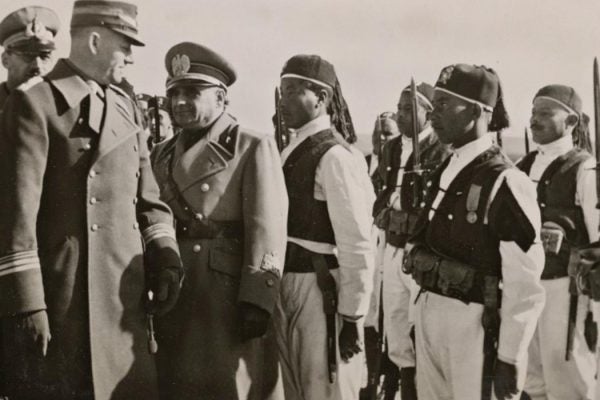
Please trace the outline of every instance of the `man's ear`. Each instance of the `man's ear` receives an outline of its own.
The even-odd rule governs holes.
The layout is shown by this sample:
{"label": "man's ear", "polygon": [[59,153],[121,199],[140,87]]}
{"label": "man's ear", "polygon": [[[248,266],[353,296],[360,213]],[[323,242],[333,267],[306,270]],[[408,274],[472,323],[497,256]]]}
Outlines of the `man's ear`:
{"label": "man's ear", "polygon": [[478,104],[472,104],[472,113],[474,120],[476,120],[480,118],[483,112],[482,107]]}
{"label": "man's ear", "polygon": [[216,93],[217,100],[217,104],[221,107],[225,107],[227,104],[227,95],[226,91],[221,88],[217,88]]}
{"label": "man's ear", "polygon": [[88,47],[91,53],[95,55],[97,55],[99,51],[99,47],[101,38],[101,36],[98,32],[92,31],[94,32],[90,32],[88,39]]}
{"label": "man's ear", "polygon": [[566,119],[565,122],[567,126],[575,126],[579,122],[579,118],[577,115],[573,114],[569,114]]}
{"label": "man's ear", "polygon": [[1,58],[3,67],[7,69],[8,69],[8,56],[7,52],[3,52]]}
{"label": "man's ear", "polygon": [[317,97],[319,101],[319,102],[323,102],[323,104],[328,105],[331,99],[330,97],[331,97],[329,93],[326,89],[320,89],[317,93]]}

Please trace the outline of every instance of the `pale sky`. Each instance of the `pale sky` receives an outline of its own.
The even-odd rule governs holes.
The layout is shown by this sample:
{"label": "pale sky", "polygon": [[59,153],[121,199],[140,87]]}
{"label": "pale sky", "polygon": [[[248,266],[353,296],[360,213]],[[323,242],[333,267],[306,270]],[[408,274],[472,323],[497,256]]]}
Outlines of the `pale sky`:
{"label": "pale sky", "polygon": [[[170,47],[182,41],[192,41],[206,45],[229,59],[238,71],[238,80],[230,89],[230,111],[246,127],[265,132],[272,132],[273,94],[282,66],[288,58],[297,53],[318,54],[334,63],[358,133],[371,133],[376,115],[382,111],[395,110],[400,91],[414,75],[416,81],[435,83],[440,70],[447,65],[460,62],[486,65],[497,70],[502,81],[508,110],[512,120],[511,133],[521,135],[528,121],[532,97],[541,86],[552,83],[572,85],[583,98],[585,112],[592,111],[592,58],[600,53],[600,0],[454,0],[450,1],[358,0],[138,0],[140,32],[148,46],[134,49],[135,64],[130,67],[129,77],[137,92],[164,94],[165,70],[163,57]],[[61,57],[68,54],[68,30],[73,0],[0,1],[0,10],[7,12],[26,5],[38,4],[54,8],[60,16],[63,27],[58,40]],[[6,76],[2,69],[0,79]]]}

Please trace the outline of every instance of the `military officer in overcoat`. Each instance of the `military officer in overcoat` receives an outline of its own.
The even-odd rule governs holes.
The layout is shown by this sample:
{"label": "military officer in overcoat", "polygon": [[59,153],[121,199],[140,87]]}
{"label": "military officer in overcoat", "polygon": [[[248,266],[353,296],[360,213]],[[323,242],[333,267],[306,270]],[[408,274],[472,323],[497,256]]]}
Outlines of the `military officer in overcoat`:
{"label": "military officer in overcoat", "polygon": [[7,71],[7,81],[0,83],[0,110],[2,109],[10,92],[26,81],[33,77],[46,75],[53,66],[53,53],[56,47],[54,40],[60,26],[59,18],[54,11],[46,7],[30,6],[16,10],[5,17],[0,23],[0,44],[5,48],[1,57],[3,66]]}
{"label": "military officer in overcoat", "polygon": [[0,138],[0,147],[10,149],[0,161],[0,314],[3,318],[4,342],[8,360],[2,368],[8,373],[9,397],[16,399],[157,399],[156,368],[147,348],[145,301],[147,289],[152,289],[154,297],[149,310],[161,316],[176,302],[182,272],[170,210],[159,198],[159,191],[153,176],[141,127],[135,124],[132,104],[109,84],[121,81],[125,66],[132,62],[131,45],[143,45],[136,29],[136,6],[120,1],[75,1],[71,21],[72,43],[69,59],[61,59],[48,75],[26,89],[13,92],[6,103]]}
{"label": "military officer in overcoat", "polygon": [[177,234],[186,275],[177,309],[159,321],[157,329],[159,343],[158,364],[161,394],[164,399],[280,399],[283,395],[278,374],[277,351],[272,332],[270,318],[279,295],[279,283],[285,249],[286,223],[288,203],[277,147],[271,136],[253,132],[243,127],[226,111],[228,87],[236,81],[234,69],[222,56],[202,45],[184,41],[168,50],[165,61],[168,74],[167,93],[174,121],[181,131],[176,137],[156,145],[153,151],[153,168],[161,189],[161,198],[172,208],[176,218]]}

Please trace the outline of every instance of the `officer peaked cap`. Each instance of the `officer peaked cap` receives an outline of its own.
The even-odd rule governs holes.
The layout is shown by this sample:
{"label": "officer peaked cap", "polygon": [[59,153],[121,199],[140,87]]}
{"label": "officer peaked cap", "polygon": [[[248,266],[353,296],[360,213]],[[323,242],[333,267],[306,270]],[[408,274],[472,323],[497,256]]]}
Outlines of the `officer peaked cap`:
{"label": "officer peaked cap", "polygon": [[129,39],[133,45],[140,46],[145,46],[139,35],[137,19],[137,6],[133,4],[121,1],[103,0],[76,0],[74,4],[73,13],[71,21],[71,28],[79,27],[100,26],[104,27],[123,35]]}
{"label": "officer peaked cap", "polygon": [[30,52],[42,52],[55,50],[54,38],[58,31],[60,26],[60,22],[56,13],[49,8],[37,6],[31,6],[22,8],[11,13],[0,22],[0,43],[5,49],[10,50]]}
{"label": "officer peaked cap", "polygon": [[223,57],[207,47],[196,43],[188,42],[183,42],[172,47],[167,53],[165,59],[165,65],[168,73],[167,84],[167,90],[179,84],[192,83],[200,83],[220,86],[226,89],[236,81],[237,77],[236,73],[232,65]]}

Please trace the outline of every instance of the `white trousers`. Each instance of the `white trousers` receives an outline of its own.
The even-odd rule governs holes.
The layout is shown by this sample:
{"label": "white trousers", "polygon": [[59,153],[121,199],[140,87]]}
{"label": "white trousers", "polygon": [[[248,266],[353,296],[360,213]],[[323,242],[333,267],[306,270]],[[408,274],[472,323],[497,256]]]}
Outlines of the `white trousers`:
{"label": "white trousers", "polygon": [[[484,332],[481,323],[483,306],[475,303],[466,304],[460,301],[428,292],[423,292],[418,299],[415,310],[416,351],[417,367],[417,389],[419,400],[481,400]],[[518,386],[522,389],[525,376],[525,362],[520,362],[517,366],[518,376]],[[519,399],[519,393],[511,399]]]}
{"label": "white trousers", "polygon": [[597,363],[595,354],[590,351],[586,343],[584,335],[584,321],[589,310],[590,299],[586,296],[579,296],[576,325],[571,356],[569,361],[565,361],[569,306],[569,277],[549,280],[543,280],[542,284],[546,291],[546,303],[541,315],[533,338],[529,348],[529,362],[525,390],[533,400],[592,400],[594,395]]}
{"label": "white trousers", "polygon": [[[329,383],[326,340],[326,323],[321,292],[317,285],[315,273],[284,273],[281,284],[281,299],[274,314],[285,395],[286,400],[358,400],[365,366],[364,352],[356,355],[346,363],[340,360],[339,347],[337,352],[338,366],[337,381],[333,384]],[[338,337],[342,322],[339,317],[337,321]],[[359,321],[359,335],[363,334],[362,322]],[[337,270],[333,270],[332,273],[337,280]]]}
{"label": "white trousers", "polygon": [[418,290],[418,286],[412,277],[402,271],[402,264],[404,253],[404,249],[387,244],[385,248],[383,259],[383,293],[382,297],[384,314],[384,329],[388,343],[388,356],[399,368],[414,367],[416,362],[414,346],[409,332],[414,324],[414,301]]}

